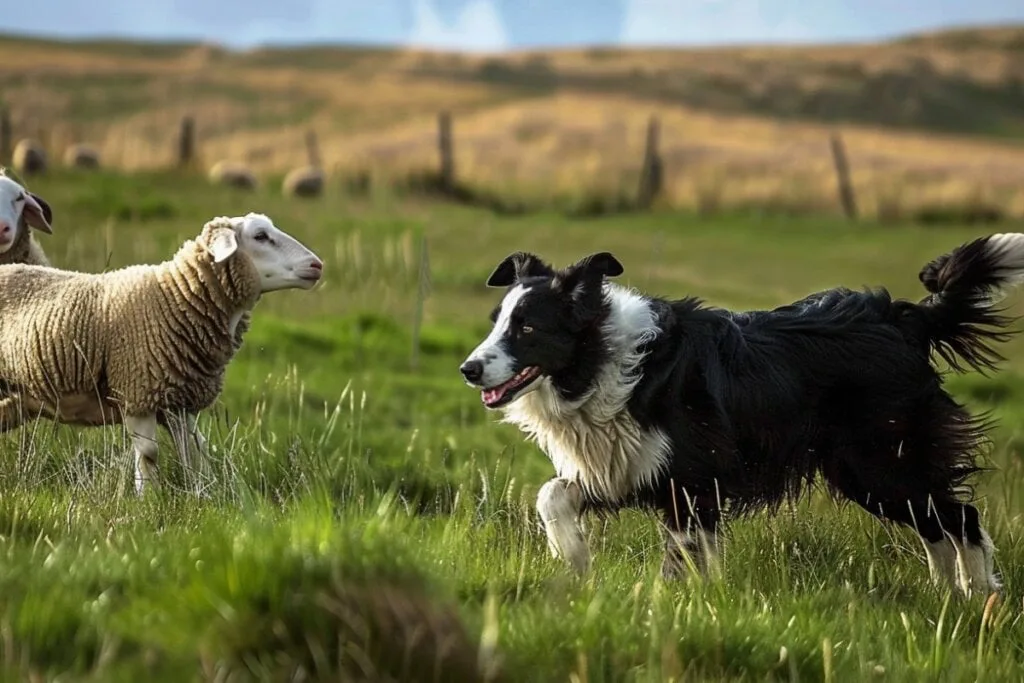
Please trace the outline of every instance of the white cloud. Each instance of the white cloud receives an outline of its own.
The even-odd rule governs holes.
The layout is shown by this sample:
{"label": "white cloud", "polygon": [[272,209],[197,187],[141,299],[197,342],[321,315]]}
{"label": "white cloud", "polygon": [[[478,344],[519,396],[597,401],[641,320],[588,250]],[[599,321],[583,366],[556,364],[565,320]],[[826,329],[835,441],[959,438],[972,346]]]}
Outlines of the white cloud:
{"label": "white cloud", "polygon": [[619,42],[630,45],[668,45],[679,44],[702,45],[747,42],[765,43],[770,42],[806,42],[821,38],[816,32],[791,15],[771,18],[762,11],[762,0],[628,0]]}
{"label": "white cloud", "polygon": [[433,0],[413,0],[413,18],[414,24],[407,41],[409,47],[455,50],[471,52],[483,52],[502,51],[510,45],[500,16],[492,0],[472,0],[465,5],[454,22],[447,25],[439,15],[433,4]]}

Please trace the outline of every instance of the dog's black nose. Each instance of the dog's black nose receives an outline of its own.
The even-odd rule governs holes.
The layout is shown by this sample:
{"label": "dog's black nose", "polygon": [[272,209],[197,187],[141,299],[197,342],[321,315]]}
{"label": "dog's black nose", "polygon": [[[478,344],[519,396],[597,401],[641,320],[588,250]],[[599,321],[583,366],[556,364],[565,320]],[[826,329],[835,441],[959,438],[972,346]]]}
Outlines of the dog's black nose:
{"label": "dog's black nose", "polygon": [[460,371],[463,376],[468,382],[476,384],[482,379],[484,367],[483,362],[478,360],[471,360],[463,363],[460,367]]}

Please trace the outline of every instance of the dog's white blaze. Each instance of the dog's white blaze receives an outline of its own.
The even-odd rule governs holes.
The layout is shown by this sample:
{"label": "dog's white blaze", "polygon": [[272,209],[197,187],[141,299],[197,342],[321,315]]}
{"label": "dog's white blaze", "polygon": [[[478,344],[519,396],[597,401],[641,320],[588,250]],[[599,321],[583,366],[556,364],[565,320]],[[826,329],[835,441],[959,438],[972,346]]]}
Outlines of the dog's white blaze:
{"label": "dog's white blaze", "polygon": [[519,302],[531,288],[516,284],[506,295],[500,306],[499,314],[490,333],[473,351],[468,357],[467,361],[477,360],[483,363],[484,370],[481,382],[484,387],[492,387],[502,384],[513,377],[514,360],[508,352],[503,339],[508,330],[512,313]]}
{"label": "dog's white blaze", "polygon": [[659,334],[655,315],[646,297],[611,283],[605,283],[605,297],[611,306],[609,316],[603,327],[603,334],[611,356],[599,371],[594,387],[581,399],[570,403],[560,397],[548,377],[537,381],[538,388],[520,397],[505,408],[504,421],[516,425],[539,445],[552,461],[559,477],[577,482],[591,496],[609,502],[619,501],[636,487],[652,483],[666,466],[670,447],[667,437],[661,431],[643,429],[629,414],[625,406],[641,377],[640,364],[645,354],[638,348]]}

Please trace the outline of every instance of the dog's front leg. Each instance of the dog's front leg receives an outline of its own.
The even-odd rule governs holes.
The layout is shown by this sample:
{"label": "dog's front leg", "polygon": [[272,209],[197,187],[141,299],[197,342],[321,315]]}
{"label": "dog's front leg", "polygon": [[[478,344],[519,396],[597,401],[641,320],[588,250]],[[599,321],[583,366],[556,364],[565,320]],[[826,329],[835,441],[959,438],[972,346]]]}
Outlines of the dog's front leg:
{"label": "dog's front leg", "polygon": [[688,531],[678,531],[666,527],[665,534],[665,553],[661,569],[662,577],[668,580],[680,578],[692,569],[699,575],[708,578],[715,576],[720,572],[718,535],[715,531],[709,532],[699,528]]}
{"label": "dog's front leg", "polygon": [[706,578],[718,575],[721,570],[719,556],[719,541],[718,534],[721,523],[721,512],[715,496],[690,496],[683,488],[670,508],[665,512],[665,554],[661,570],[662,576],[667,579],[679,578],[692,570]]}
{"label": "dog's front leg", "polygon": [[583,501],[583,494],[578,484],[570,480],[556,477],[545,483],[538,493],[537,508],[545,529],[549,548],[553,556],[565,559],[578,573],[583,574],[589,570],[590,554],[579,521],[579,517]]}

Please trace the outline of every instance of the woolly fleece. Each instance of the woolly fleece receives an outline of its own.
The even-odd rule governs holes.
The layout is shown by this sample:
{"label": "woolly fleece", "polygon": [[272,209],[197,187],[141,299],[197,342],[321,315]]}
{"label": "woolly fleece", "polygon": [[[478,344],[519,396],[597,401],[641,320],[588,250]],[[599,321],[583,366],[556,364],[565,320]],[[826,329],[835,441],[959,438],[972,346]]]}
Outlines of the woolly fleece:
{"label": "woolly fleece", "polygon": [[212,405],[222,389],[226,367],[240,344],[241,329],[231,329],[241,314],[243,328],[260,294],[259,274],[247,256],[238,251],[218,265],[207,247],[217,230],[233,230],[225,218],[209,222],[195,240],[186,241],[171,260],[157,265],[136,265],[103,274],[79,273],[29,265],[0,266],[0,391],[0,432],[14,428],[26,418],[41,414],[70,424],[95,425],[121,423],[123,415],[140,416],[176,409],[196,413]]}

